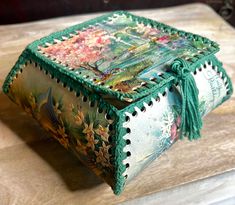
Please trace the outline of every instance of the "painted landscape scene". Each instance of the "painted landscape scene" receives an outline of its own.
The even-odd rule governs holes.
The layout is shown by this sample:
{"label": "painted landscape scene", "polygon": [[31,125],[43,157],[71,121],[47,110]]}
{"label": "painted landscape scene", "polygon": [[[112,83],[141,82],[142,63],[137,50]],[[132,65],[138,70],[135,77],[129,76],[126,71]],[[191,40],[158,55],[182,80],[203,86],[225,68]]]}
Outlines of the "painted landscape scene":
{"label": "painted landscape scene", "polygon": [[178,57],[192,57],[204,48],[203,42],[199,41],[192,41],[182,37],[177,34],[169,34],[155,28],[141,24],[124,15],[117,15],[107,21],[103,21],[83,30],[78,31],[76,35],[68,39],[46,47],[40,47],[39,49],[50,58],[54,59],[73,71],[75,75],[79,75],[91,79],[96,84],[101,84],[106,87],[120,92],[129,93],[135,92],[136,89],[145,84],[157,84],[161,79],[161,75],[173,60]]}

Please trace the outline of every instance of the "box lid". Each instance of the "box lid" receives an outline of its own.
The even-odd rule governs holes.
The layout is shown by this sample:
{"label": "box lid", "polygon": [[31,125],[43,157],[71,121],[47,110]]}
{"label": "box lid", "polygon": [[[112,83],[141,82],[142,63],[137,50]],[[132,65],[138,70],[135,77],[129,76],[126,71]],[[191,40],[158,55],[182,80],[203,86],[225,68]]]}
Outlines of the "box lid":
{"label": "box lid", "polygon": [[157,89],[174,80],[174,76],[168,74],[167,70],[174,59],[181,58],[188,62],[189,65],[193,67],[198,61],[205,58],[219,50],[218,45],[214,42],[206,38],[190,33],[178,30],[167,25],[122,11],[118,11],[91,20],[52,34],[35,42],[28,46],[28,49],[40,59],[51,65],[56,65],[53,69],[63,72],[94,91],[122,101],[132,102],[147,95]]}

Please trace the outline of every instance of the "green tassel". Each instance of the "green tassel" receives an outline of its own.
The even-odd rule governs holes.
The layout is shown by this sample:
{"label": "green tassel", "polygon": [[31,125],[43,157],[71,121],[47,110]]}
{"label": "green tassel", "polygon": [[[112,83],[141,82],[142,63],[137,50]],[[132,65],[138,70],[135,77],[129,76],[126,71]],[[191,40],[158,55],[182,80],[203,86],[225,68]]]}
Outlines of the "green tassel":
{"label": "green tassel", "polygon": [[179,82],[182,98],[181,124],[181,140],[184,136],[188,136],[189,140],[196,139],[200,138],[200,131],[202,127],[202,119],[199,110],[199,101],[198,96],[199,92],[194,79],[190,71],[190,69],[188,63],[184,60],[179,58],[174,60],[171,67],[171,72],[173,72],[176,76]]}

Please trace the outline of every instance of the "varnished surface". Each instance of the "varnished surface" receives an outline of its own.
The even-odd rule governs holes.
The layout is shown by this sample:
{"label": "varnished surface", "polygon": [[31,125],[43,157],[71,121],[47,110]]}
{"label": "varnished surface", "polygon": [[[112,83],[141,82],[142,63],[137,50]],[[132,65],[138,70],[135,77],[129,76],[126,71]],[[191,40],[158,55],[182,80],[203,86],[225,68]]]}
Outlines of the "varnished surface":
{"label": "varnished surface", "polygon": [[[178,142],[168,151],[161,156],[159,160],[155,161],[127,186],[123,194],[118,197],[114,196],[110,188],[93,174],[61,146],[54,141],[47,138],[47,134],[29,117],[16,106],[1,92],[0,97],[0,199],[2,205],[15,204],[98,204],[114,204],[156,193],[166,189],[179,189],[177,186],[198,180],[206,178],[235,169],[235,101],[234,97],[212,112],[204,119],[203,138],[194,142],[182,141]],[[185,6],[166,9],[136,12],[133,13],[151,18],[185,30],[203,35],[217,42],[222,46],[218,56],[235,83],[235,30],[226,23],[209,8],[199,3]],[[0,85],[3,80],[21,52],[27,44],[50,33],[92,18],[100,14],[94,14],[54,19],[37,22],[7,26],[0,26]],[[158,195],[163,200],[166,194]],[[235,172],[228,175],[234,178]],[[213,193],[213,181],[210,187]],[[218,180],[224,180],[218,176]]]}

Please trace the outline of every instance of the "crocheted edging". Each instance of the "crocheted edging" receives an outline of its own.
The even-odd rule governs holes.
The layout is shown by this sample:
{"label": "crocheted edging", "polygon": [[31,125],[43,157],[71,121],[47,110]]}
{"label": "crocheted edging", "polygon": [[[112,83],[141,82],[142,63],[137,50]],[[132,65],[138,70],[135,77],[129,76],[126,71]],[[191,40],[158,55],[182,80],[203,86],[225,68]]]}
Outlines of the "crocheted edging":
{"label": "crocheted edging", "polygon": [[[19,58],[16,64],[8,75],[3,85],[3,91],[7,93],[12,81],[23,69],[20,65],[24,64],[26,60],[24,59],[32,58],[36,62],[42,65],[43,69],[59,79],[64,83],[71,86],[74,90],[82,90],[86,96],[93,100],[100,100],[100,106],[110,111],[110,115],[115,117],[114,128],[116,132],[114,139],[116,144],[111,151],[116,158],[114,158],[115,176],[116,184],[113,188],[115,194],[120,194],[122,191],[125,184],[125,178],[122,173],[126,170],[126,166],[121,162],[126,158],[127,154],[123,152],[123,147],[131,142],[123,139],[124,134],[129,131],[121,127],[125,119],[124,113],[127,109],[130,112],[134,112],[134,107],[136,106],[140,108],[143,104],[143,102],[150,102],[149,100],[154,94],[159,93],[163,94],[165,88],[177,83],[175,78],[172,76],[167,76],[168,78],[164,80],[157,86],[150,89],[144,90],[140,93],[136,94],[133,100],[137,99],[148,94],[150,94],[137,102],[133,103],[122,110],[118,110],[113,106],[106,103],[101,99],[102,98],[94,93],[91,93],[81,85],[85,84],[87,87],[100,92],[113,95],[122,100],[126,97],[130,97],[129,95],[121,94],[118,92],[111,92],[108,90],[96,85],[92,85],[82,78],[75,77],[61,65],[55,64],[36,51],[38,45],[42,42],[46,42],[50,39],[59,38],[63,38],[63,35],[67,35],[84,26],[88,27],[91,23],[95,23],[101,20],[109,17],[116,13],[119,14],[127,14],[138,20],[141,18],[144,24],[151,22],[154,25],[167,29],[168,28],[173,30],[173,32],[178,31],[182,35],[187,35],[187,37],[193,37],[197,38],[197,35],[187,33],[170,27],[164,24],[158,23],[152,20],[141,17],[137,17],[131,14],[122,11],[120,12],[115,12],[75,26],[71,27],[60,32],[54,33],[51,35],[40,40],[36,41],[29,45]],[[197,58],[187,59],[186,60],[191,62],[192,72],[196,71],[198,66],[207,60],[215,63],[219,62],[211,52],[209,55],[203,54],[204,57],[199,60]],[[233,91],[231,81],[220,63],[216,69],[220,72],[222,78],[226,79],[228,91],[221,104],[230,97]],[[212,43],[214,47],[212,47],[213,53],[218,50],[217,44],[203,37],[207,41]]]}
{"label": "crocheted edging", "polygon": [[[102,22],[108,22],[112,16],[112,18],[119,15],[123,15],[129,18],[138,23],[143,24],[146,26],[150,26],[157,29],[161,30],[166,33],[170,33],[174,34],[178,33],[179,36],[186,38],[192,41],[196,40],[200,40],[208,46],[206,50],[202,54],[201,52],[191,58],[185,58],[191,67],[200,59],[209,55],[213,54],[219,50],[218,44],[204,37],[194,34],[187,32],[181,31],[162,23],[157,22],[153,20],[142,17],[136,16],[127,12],[123,11],[117,11],[88,21],[68,28],[58,32],[53,33],[50,35],[34,42],[27,47],[32,52],[39,58],[45,61],[49,64],[56,64],[59,72],[62,72],[63,69],[67,75],[90,88],[96,91],[113,96],[120,100],[127,101],[133,101],[147,95],[157,89],[163,86],[163,84],[167,83],[175,77],[164,78],[161,82],[154,85],[146,84],[141,86],[134,91],[137,93],[123,93],[117,90],[113,90],[104,86],[101,84],[94,84],[88,79],[84,79],[83,76],[74,75],[72,70],[56,61],[47,57],[38,51],[38,46],[46,47],[52,44],[55,44],[61,41],[63,41],[74,36],[78,30],[84,30],[93,26],[97,23]],[[56,70],[53,72],[57,72]]]}

